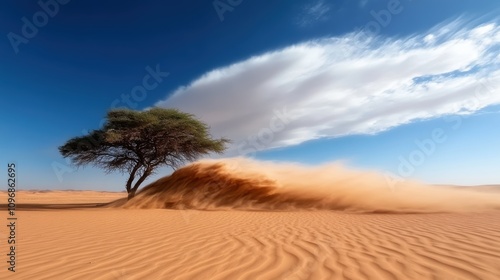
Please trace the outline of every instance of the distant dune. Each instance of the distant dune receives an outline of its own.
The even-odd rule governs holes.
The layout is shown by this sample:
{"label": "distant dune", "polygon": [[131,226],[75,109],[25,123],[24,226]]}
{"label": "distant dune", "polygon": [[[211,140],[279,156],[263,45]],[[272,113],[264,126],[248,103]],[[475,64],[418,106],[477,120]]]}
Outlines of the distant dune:
{"label": "distant dune", "polygon": [[488,192],[500,193],[500,185],[480,185],[478,186],[452,186],[453,188],[462,189],[471,189],[475,191]]}
{"label": "distant dune", "polygon": [[[20,208],[27,204],[68,204],[91,203],[97,204],[102,203],[108,203],[112,200],[116,200],[121,198],[126,197],[126,193],[120,192],[92,191],[74,190],[18,190],[16,193],[17,200],[21,203]],[[3,205],[7,200],[7,192],[0,192],[0,206],[6,207]]]}

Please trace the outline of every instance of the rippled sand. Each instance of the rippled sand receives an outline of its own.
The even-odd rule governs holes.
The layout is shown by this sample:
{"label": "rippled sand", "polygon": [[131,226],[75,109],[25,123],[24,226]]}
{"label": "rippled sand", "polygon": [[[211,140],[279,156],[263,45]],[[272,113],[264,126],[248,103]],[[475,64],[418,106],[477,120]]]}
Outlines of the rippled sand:
{"label": "rippled sand", "polygon": [[[0,279],[219,279],[500,279],[500,212],[421,214],[358,214],[324,210],[304,211],[214,211],[145,209],[110,209],[95,207],[100,203],[123,197],[124,193],[69,192],[39,193],[29,192],[19,194],[19,199],[30,203],[18,208],[18,261],[16,274],[8,272],[6,262],[0,272]],[[3,206],[1,212],[5,220],[6,212]],[[5,193],[1,193],[0,200],[5,201]]]}

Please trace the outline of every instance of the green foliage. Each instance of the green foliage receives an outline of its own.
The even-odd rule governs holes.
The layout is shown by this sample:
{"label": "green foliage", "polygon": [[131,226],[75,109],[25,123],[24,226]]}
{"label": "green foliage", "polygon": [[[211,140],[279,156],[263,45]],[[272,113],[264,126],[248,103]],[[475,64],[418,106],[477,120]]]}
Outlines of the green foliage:
{"label": "green foliage", "polygon": [[[131,174],[127,183],[127,190],[132,198],[141,183],[159,166],[164,165],[176,168],[189,161],[195,160],[201,156],[212,152],[221,153],[225,150],[228,139],[213,139],[209,133],[209,127],[191,114],[185,113],[175,109],[153,108],[145,111],[137,111],[125,109],[112,110],[108,112],[106,122],[102,129],[91,131],[88,135],[72,138],[59,148],[60,153],[65,157],[69,157],[75,165],[80,166],[90,164],[104,169],[108,172],[117,170]],[[139,180],[132,186],[133,181],[138,174]]]}

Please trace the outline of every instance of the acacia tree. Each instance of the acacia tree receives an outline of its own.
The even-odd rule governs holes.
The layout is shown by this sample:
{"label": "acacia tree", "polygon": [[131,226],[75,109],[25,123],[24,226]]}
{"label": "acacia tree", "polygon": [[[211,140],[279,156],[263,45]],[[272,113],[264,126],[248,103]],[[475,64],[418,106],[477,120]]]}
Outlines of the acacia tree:
{"label": "acacia tree", "polygon": [[117,171],[130,174],[126,184],[128,199],[134,198],[136,192],[145,179],[153,173],[159,166],[169,166],[175,169],[186,162],[195,160],[201,156],[212,152],[221,153],[225,150],[228,140],[224,138],[214,140],[209,133],[209,127],[191,114],[185,113],[175,109],[153,108],[145,111],[137,111],[126,109],[112,110],[108,112],[105,123],[102,129],[94,130],[83,136],[73,138],[58,148],[62,156],[70,158],[76,166],[91,164],[103,168],[106,172]]}

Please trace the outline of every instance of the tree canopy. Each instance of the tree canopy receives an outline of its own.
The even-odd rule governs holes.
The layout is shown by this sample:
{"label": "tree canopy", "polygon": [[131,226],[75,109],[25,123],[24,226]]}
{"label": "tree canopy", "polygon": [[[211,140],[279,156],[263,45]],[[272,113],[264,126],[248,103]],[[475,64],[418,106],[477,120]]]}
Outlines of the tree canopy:
{"label": "tree canopy", "polygon": [[117,171],[130,174],[126,184],[129,199],[133,197],[139,187],[149,175],[153,173],[161,165],[169,166],[175,169],[189,161],[197,160],[200,156],[214,152],[219,154],[224,151],[229,140],[223,138],[214,140],[209,133],[209,127],[191,114],[185,113],[175,109],[152,108],[144,111],[137,111],[126,109],[118,109],[109,111],[106,117],[106,121],[102,129],[94,130],[83,136],[72,138],[59,148],[60,153],[65,157],[69,157],[75,165],[80,166],[90,164],[102,168],[108,172]]}

